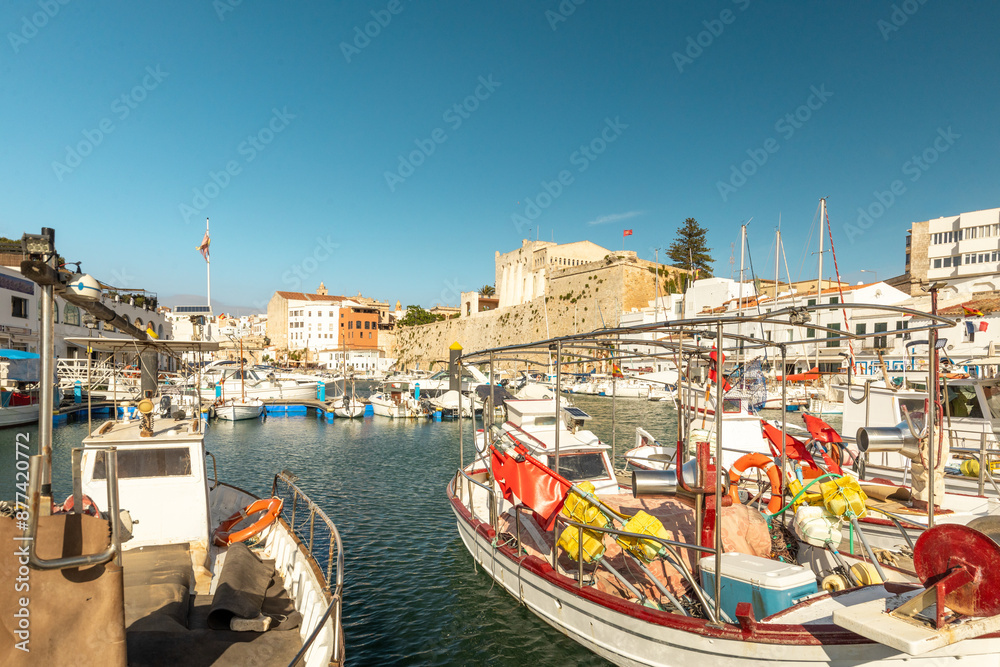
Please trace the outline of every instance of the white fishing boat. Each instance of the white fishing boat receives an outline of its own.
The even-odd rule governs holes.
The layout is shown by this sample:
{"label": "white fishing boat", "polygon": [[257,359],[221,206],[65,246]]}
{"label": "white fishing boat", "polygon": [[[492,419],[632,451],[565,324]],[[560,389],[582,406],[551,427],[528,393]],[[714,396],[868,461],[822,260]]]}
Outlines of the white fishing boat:
{"label": "white fishing boat", "polygon": [[[560,410],[559,397],[552,404],[522,407],[508,400],[508,420],[473,435],[477,456],[462,464],[446,489],[460,537],[478,567],[516,601],[577,642],[617,665],[715,665],[749,667],[767,663],[794,665],[894,665],[903,662],[929,667],[961,659],[977,664],[995,664],[1000,644],[1000,545],[972,527],[940,523],[922,532],[911,549],[916,583],[870,583],[851,573],[844,590],[832,593],[821,589],[827,575],[822,570],[781,559],[766,519],[790,529],[780,476],[771,460],[757,464],[779,485],[765,513],[735,501],[740,468],[726,470],[726,448],[729,444],[723,422],[725,410],[713,410],[716,440],[681,445],[671,471],[633,471],[630,488],[620,485],[601,444],[587,441],[584,416]],[[624,328],[587,336],[582,335],[502,348],[505,360],[536,357],[557,348],[557,373],[562,370],[559,355],[604,345],[610,339],[623,348],[632,331]],[[659,325],[662,338],[715,328],[719,350],[726,349],[724,327],[747,319],[701,318]],[[815,305],[758,315],[759,321],[804,324]],[[832,494],[843,501],[835,519],[857,525],[850,509],[861,495]],[[465,363],[481,363],[499,350],[486,350],[463,357]],[[873,571],[880,569],[874,552],[865,544]],[[932,425],[925,438],[933,454],[935,438]],[[932,317],[932,326],[951,325],[946,319]],[[844,488],[856,482],[842,475]],[[714,390],[721,394],[721,376]]]}
{"label": "white fishing boat", "polygon": [[259,398],[247,398],[246,391],[243,357],[242,339],[240,339],[240,364],[239,368],[241,381],[240,386],[241,393],[240,398],[229,398],[218,401],[213,405],[216,416],[221,419],[231,421],[247,420],[259,418],[264,412],[265,408],[263,401]]}
{"label": "white fishing boat", "polygon": [[214,405],[214,410],[217,417],[224,420],[233,421],[246,420],[259,418],[264,412],[265,408],[263,401],[259,399],[229,399]]}
{"label": "white fishing boat", "polygon": [[[4,427],[37,422],[39,413],[39,382],[40,376],[39,355],[18,350],[0,349],[0,428]],[[58,398],[53,399],[58,403]]]}
{"label": "white fishing boat", "polygon": [[[0,516],[0,540],[20,546],[19,558],[0,559],[0,579],[30,582],[20,593],[11,585],[0,596],[6,614],[0,624],[9,642],[0,649],[3,665],[196,665],[300,664],[318,667],[343,664],[345,652],[341,619],[344,560],[339,533],[325,513],[303,493],[286,470],[274,476],[268,497],[262,498],[219,480],[214,456],[210,475],[201,415],[163,409],[155,416],[156,355],[217,348],[217,343],[143,340],[127,341],[142,351],[142,399],[139,419],[112,420],[90,427],[81,447],[73,449],[69,464],[73,493],[58,506],[51,497],[53,461],[51,420],[40,420],[38,455],[18,454],[27,469],[26,482],[16,497],[17,516]],[[93,300],[66,290],[66,280],[54,266],[55,251],[30,257],[21,268],[43,287],[43,302],[53,303],[53,291],[83,309],[92,308]],[[142,333],[104,308],[87,311],[129,333]],[[41,311],[41,337],[51,350],[53,311]],[[93,349],[112,349],[122,341],[91,339]]]}
{"label": "white fishing boat", "polygon": [[429,414],[427,407],[415,396],[414,391],[408,382],[386,380],[380,389],[369,396],[368,400],[372,407],[375,415],[396,419],[426,418]]}

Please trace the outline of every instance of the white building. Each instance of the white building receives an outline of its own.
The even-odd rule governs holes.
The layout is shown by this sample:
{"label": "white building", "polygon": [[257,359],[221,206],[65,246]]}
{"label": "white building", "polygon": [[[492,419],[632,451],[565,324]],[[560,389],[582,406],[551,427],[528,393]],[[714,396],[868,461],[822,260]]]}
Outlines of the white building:
{"label": "white building", "polygon": [[913,223],[907,237],[906,269],[915,286],[911,293],[918,296],[916,285],[923,283],[947,282],[949,294],[986,292],[1000,289],[1000,207]]}

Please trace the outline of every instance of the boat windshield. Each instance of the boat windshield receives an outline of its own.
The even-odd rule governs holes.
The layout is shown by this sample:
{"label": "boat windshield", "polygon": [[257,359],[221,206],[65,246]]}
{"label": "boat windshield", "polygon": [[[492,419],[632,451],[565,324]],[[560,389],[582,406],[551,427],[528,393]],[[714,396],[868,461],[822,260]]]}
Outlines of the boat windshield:
{"label": "boat windshield", "polygon": [[608,473],[605,467],[603,457],[600,452],[577,454],[564,454],[559,456],[559,473],[568,480],[572,482],[578,482],[588,480],[603,479],[608,477]]}

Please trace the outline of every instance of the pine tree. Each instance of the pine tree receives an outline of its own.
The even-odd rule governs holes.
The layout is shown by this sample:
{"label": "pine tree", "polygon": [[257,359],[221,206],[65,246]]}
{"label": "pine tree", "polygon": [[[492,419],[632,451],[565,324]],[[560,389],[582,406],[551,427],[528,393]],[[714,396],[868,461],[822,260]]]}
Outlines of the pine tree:
{"label": "pine tree", "polygon": [[706,238],[707,229],[701,227],[694,218],[687,218],[677,232],[677,237],[668,249],[667,254],[673,265],[682,268],[696,271],[699,278],[712,276],[712,266],[714,261],[710,254],[711,249],[706,246]]}

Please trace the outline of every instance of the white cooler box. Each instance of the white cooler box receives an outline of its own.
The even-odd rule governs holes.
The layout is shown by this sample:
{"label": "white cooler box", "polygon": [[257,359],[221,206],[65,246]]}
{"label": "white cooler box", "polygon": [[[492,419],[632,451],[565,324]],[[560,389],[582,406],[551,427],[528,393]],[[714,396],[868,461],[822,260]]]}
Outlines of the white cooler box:
{"label": "white cooler box", "polygon": [[[741,553],[723,553],[722,558],[721,602],[723,610],[734,620],[738,602],[750,602],[753,607],[755,618],[759,620],[789,608],[802,599],[818,592],[817,581],[811,569],[805,567]],[[714,600],[715,556],[708,556],[699,561],[702,586]]]}

